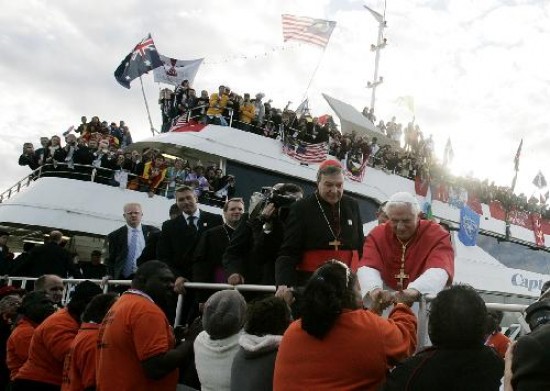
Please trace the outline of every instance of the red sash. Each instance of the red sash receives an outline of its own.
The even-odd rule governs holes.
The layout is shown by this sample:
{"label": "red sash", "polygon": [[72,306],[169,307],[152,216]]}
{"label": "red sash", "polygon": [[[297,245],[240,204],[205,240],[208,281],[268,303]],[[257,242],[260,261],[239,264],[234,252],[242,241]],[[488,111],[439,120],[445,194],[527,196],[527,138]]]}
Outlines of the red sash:
{"label": "red sash", "polygon": [[301,262],[296,267],[297,271],[312,272],[329,260],[334,259],[338,260],[344,263],[355,272],[357,271],[359,259],[358,252],[355,250],[310,250],[304,252]]}

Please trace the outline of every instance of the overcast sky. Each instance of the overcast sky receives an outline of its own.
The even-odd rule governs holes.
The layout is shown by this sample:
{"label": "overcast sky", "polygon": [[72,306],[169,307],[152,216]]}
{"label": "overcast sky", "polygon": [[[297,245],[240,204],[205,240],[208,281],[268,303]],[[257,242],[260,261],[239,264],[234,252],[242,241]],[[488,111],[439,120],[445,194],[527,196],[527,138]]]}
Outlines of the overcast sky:
{"label": "overcast sky", "polygon": [[[29,172],[28,167],[18,167],[17,162],[23,142],[29,141],[38,146],[40,136],[59,135],[83,115],[109,121],[126,120],[136,140],[151,136],[138,80],[128,91],[114,80],[113,72],[120,62],[147,33],[151,33],[160,54],[183,59],[206,57],[193,86],[198,90],[214,91],[219,84],[226,84],[238,92],[263,93],[282,109],[290,99],[295,107],[302,99],[313,70],[321,62],[308,94],[314,115],[331,112],[321,96],[323,92],[352,104],[360,110],[370,103],[370,91],[365,87],[373,75],[374,55],[369,49],[377,35],[377,22],[363,7],[364,3],[382,13],[384,4],[381,0],[253,0],[223,1],[219,0],[97,1],[92,2],[23,0],[3,3],[0,15],[0,49],[2,53],[0,87],[0,148],[4,163],[0,184],[2,191]],[[445,1],[411,0],[388,0],[386,15],[388,44],[381,57],[380,72],[385,82],[377,89],[376,115],[386,121],[396,114],[398,121],[408,123],[414,114],[397,102],[402,95],[414,97],[416,121],[426,136],[433,133],[437,153],[441,158],[447,138],[451,137],[455,155],[454,172],[494,180],[499,184],[510,184],[513,176],[513,161],[520,139],[525,138],[517,188],[529,195],[536,189],[531,183],[539,169],[548,174],[549,79],[550,59],[546,52],[550,38],[550,3],[539,1],[453,0]],[[281,13],[286,13],[335,20],[337,24],[326,51],[312,45],[282,44]],[[159,88],[150,74],[143,78],[155,126],[160,129],[160,115],[157,102]]]}

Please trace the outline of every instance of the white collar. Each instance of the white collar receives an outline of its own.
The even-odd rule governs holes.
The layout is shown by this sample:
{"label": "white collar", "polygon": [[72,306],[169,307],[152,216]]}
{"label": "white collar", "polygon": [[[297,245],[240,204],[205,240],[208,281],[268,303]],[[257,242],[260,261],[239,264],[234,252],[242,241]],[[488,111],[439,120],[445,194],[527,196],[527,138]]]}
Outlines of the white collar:
{"label": "white collar", "polygon": [[[195,224],[200,218],[200,210],[198,207],[195,212],[192,214],[196,219]],[[188,219],[191,215],[187,214],[184,212],[182,212],[183,215],[186,221],[188,221]]]}

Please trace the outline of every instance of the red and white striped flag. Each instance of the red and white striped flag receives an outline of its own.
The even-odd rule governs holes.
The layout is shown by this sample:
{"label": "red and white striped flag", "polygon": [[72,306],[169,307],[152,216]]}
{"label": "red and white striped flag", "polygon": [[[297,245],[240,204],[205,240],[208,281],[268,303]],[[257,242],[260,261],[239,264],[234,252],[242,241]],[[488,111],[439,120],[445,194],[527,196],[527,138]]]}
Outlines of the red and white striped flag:
{"label": "red and white striped flag", "polygon": [[188,132],[186,131],[198,132],[202,130],[206,125],[192,120],[187,122],[187,115],[180,115],[173,123],[168,132]]}
{"label": "red and white striped flag", "polygon": [[289,156],[301,162],[306,163],[320,163],[326,160],[328,153],[328,142],[316,143],[317,144],[298,141],[296,144],[290,143],[283,145],[283,152]]}
{"label": "red and white striped flag", "polygon": [[327,20],[283,14],[282,17],[284,41],[295,40],[313,44],[324,47],[328,44],[330,37],[337,22]]}

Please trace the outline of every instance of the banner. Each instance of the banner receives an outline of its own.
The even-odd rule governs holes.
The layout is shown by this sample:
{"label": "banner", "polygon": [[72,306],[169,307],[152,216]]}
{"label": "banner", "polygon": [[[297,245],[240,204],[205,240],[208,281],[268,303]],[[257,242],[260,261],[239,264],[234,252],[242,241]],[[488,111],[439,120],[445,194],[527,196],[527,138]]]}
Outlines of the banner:
{"label": "banner", "polygon": [[157,82],[177,86],[181,84],[183,80],[188,80],[190,85],[192,86],[198,70],[204,59],[203,58],[194,60],[180,60],[160,55],[160,59],[164,65],[154,69],[154,81]]}
{"label": "banner", "polygon": [[480,216],[471,209],[466,205],[461,208],[460,217],[460,229],[458,235],[460,241],[466,246],[475,246],[479,230],[480,220]]}

